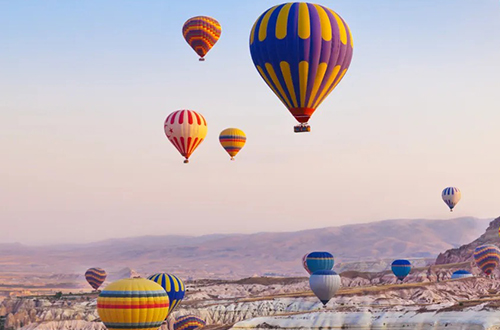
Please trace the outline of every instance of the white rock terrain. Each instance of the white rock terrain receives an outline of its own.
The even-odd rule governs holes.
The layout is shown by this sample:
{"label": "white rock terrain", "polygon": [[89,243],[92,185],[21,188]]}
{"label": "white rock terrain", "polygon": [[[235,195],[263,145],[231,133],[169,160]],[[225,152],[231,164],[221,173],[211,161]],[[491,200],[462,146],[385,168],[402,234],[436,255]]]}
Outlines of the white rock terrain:
{"label": "white rock terrain", "polygon": [[[496,311],[500,305],[500,297],[496,294],[500,287],[500,283],[485,278],[477,277],[465,279],[435,282],[357,287],[346,287],[340,290],[337,295],[327,306],[336,313],[325,313],[334,315],[344,313],[347,324],[358,318],[370,320],[370,325],[384,315],[397,315],[396,319],[411,315],[411,322],[425,322],[419,315],[427,313],[430,320],[443,313],[468,313],[467,308],[480,308],[500,316]],[[256,323],[237,323],[245,320],[269,316],[281,316],[296,313],[309,313],[322,310],[322,305],[307,287],[307,281],[293,280],[286,285],[277,283],[268,284],[247,284],[198,282],[189,286],[189,294],[173,315],[174,317],[189,314],[198,315],[210,325],[232,325],[236,323],[236,327],[254,327]],[[98,320],[95,296],[64,296],[60,299],[46,297],[5,299],[0,305],[0,315],[3,315],[4,330],[75,330],[79,329],[104,330],[103,324]],[[321,320],[336,327],[340,319],[335,315],[333,321]],[[400,324],[388,321],[391,326]],[[321,323],[311,323],[312,328]]]}

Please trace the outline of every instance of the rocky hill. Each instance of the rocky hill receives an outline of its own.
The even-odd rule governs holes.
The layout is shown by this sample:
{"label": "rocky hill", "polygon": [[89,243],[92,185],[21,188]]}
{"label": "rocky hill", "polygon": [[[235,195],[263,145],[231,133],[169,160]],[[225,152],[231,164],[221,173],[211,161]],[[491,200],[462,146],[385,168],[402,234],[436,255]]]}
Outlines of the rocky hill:
{"label": "rocky hill", "polygon": [[500,217],[490,222],[490,223],[485,233],[475,240],[470,243],[461,246],[457,248],[450,249],[443,253],[439,254],[436,260],[436,265],[458,263],[470,261],[473,261],[473,255],[475,248],[481,245],[486,244],[493,244],[499,246],[500,244],[499,230],[500,226]]}

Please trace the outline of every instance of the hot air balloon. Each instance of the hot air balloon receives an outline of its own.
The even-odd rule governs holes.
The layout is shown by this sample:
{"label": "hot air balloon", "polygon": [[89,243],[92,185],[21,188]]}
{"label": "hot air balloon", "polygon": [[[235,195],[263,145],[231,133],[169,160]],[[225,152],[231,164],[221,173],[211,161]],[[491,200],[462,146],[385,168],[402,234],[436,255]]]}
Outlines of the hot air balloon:
{"label": "hot air balloon", "polygon": [[182,31],[186,41],[196,53],[200,56],[199,61],[205,61],[204,57],[215,44],[218,40],[221,34],[221,26],[216,19],[206,16],[198,16],[191,18],[184,23]]}
{"label": "hot air balloon", "polygon": [[444,189],[442,193],[442,197],[443,201],[447,204],[450,209],[450,212],[452,212],[454,207],[455,207],[460,200],[461,198],[461,193],[459,189],[455,187],[448,187]]}
{"label": "hot air balloon", "polygon": [[473,277],[473,274],[465,270],[457,270],[451,275],[451,279],[460,279],[464,278]]}
{"label": "hot air balloon", "polygon": [[334,259],[333,255],[328,252],[312,252],[305,255],[305,265],[304,267],[309,274],[313,273],[320,270],[331,270],[334,265]]}
{"label": "hot air balloon", "polygon": [[174,275],[169,274],[165,273],[159,273],[148,277],[148,279],[157,283],[161,285],[168,295],[170,304],[170,308],[167,317],[173,312],[183,299],[185,295],[185,287],[183,281]]}
{"label": "hot air balloon", "polygon": [[397,259],[399,260],[394,260],[391,266],[392,271],[394,274],[398,279],[398,280],[403,281],[405,277],[409,274],[411,269],[411,265],[410,261],[402,259]]}
{"label": "hot air balloon", "polygon": [[99,268],[91,268],[86,271],[85,276],[87,282],[91,285],[94,290],[97,290],[102,284],[105,280],[107,276],[106,272],[103,269]]}
{"label": "hot air balloon", "polygon": [[174,330],[195,330],[201,328],[202,328],[207,324],[202,319],[196,316],[192,315],[188,315],[177,318],[174,324]]}
{"label": "hot air balloon", "polygon": [[343,19],[336,13],[330,9],[320,5],[301,2],[294,2],[274,6],[263,13],[256,21],[251,31],[250,38],[250,50],[252,59],[259,73],[266,83],[300,124],[294,128],[294,132],[310,132],[308,122],[315,110],[332,91],[344,76],[350,64],[353,52],[353,41],[349,28]]}
{"label": "hot air balloon", "polygon": [[189,158],[194,151],[204,139],[207,133],[207,124],[205,118],[200,114],[192,110],[178,110],[170,114],[167,118],[164,124],[164,130],[166,135],[169,140],[185,158],[184,163],[189,163]]}
{"label": "hot air balloon", "polygon": [[307,265],[307,258],[308,254],[305,254],[302,259],[302,264],[304,269],[306,270],[308,274],[312,274],[312,273],[309,269]]}
{"label": "hot air balloon", "polygon": [[169,299],[167,294],[163,288],[158,284],[146,279],[140,278],[127,278],[116,281],[110,284],[102,291],[97,300],[97,310],[100,318],[108,330],[121,330],[125,329],[132,330],[157,330],[165,319],[168,313],[169,307]]}
{"label": "hot air balloon", "polygon": [[320,270],[315,272],[311,275],[309,280],[310,288],[318,298],[323,304],[325,306],[329,301],[335,294],[341,286],[341,281],[340,277],[337,273],[332,270]]}
{"label": "hot air balloon", "polygon": [[486,275],[490,275],[493,271],[498,265],[500,261],[500,250],[496,245],[487,244],[477,247],[474,252],[474,259],[477,265]]}
{"label": "hot air balloon", "polygon": [[222,146],[230,156],[233,161],[237,153],[242,149],[245,144],[246,140],[246,135],[242,130],[235,128],[227,128],[220,133],[219,140]]}

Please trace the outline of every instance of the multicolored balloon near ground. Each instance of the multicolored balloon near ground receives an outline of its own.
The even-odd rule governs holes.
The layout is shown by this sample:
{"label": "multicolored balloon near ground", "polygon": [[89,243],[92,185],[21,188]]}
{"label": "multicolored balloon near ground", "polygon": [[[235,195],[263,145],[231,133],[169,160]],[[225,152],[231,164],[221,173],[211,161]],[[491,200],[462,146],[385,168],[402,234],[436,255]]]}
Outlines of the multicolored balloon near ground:
{"label": "multicolored balloon near ground", "polygon": [[316,109],[333,90],[342,79],[349,68],[353,52],[353,40],[349,28],[343,19],[331,9],[315,4],[300,2],[292,2],[275,6],[267,10],[257,19],[250,33],[250,50],[252,59],[259,73],[266,83],[301,125],[296,126],[295,132],[309,131],[308,121]]}
{"label": "multicolored balloon near ground", "polygon": [[188,163],[191,155],[204,139],[207,133],[207,123],[204,117],[200,114],[192,110],[177,110],[170,114],[165,121],[164,128],[165,133],[170,142],[174,145],[183,157],[185,157],[184,163]]}
{"label": "multicolored balloon near ground", "polygon": [[475,276],[473,274],[465,270],[457,270],[451,275],[451,279],[458,279],[471,277]]}
{"label": "multicolored balloon near ground", "polygon": [[101,293],[97,300],[97,310],[100,318],[108,330],[121,330],[125,329],[132,330],[157,330],[161,325],[167,316],[169,309],[169,299],[167,294],[163,288],[158,284],[149,280],[141,278],[126,278],[109,284]]}
{"label": "multicolored balloon near ground", "polygon": [[232,161],[236,155],[242,149],[246,142],[246,137],[245,133],[241,130],[236,128],[227,128],[222,131],[219,136],[219,140],[222,146],[230,156]]}
{"label": "multicolored balloon near ground", "polygon": [[174,330],[195,330],[201,328],[202,328],[207,324],[202,319],[196,316],[192,315],[188,315],[177,318],[174,324]]}
{"label": "multicolored balloon near ground", "polygon": [[99,268],[91,268],[86,271],[85,276],[86,279],[93,289],[96,290],[100,287],[105,280],[107,276],[106,272],[103,269]]}
{"label": "multicolored balloon near ground", "polygon": [[410,261],[403,259],[396,259],[398,260],[394,260],[391,266],[392,271],[394,274],[398,279],[398,280],[403,281],[406,276],[410,273],[411,269],[411,265]]}
{"label": "multicolored balloon near ground", "polygon": [[500,249],[496,246],[491,244],[488,244],[477,247],[474,252],[474,259],[477,265],[486,275],[490,275],[493,271],[498,265],[500,261]]}
{"label": "multicolored balloon near ground", "polygon": [[450,212],[452,212],[454,208],[460,200],[461,198],[461,193],[459,189],[455,187],[448,187],[444,189],[442,193],[442,197],[443,201],[447,204],[450,209]]}
{"label": "multicolored balloon near ground", "polygon": [[304,269],[310,274],[320,270],[331,270],[334,265],[334,258],[332,254],[328,252],[312,252],[307,254],[303,257],[303,261]]}
{"label": "multicolored balloon near ground", "polygon": [[148,277],[148,279],[157,283],[165,290],[169,298],[170,308],[167,317],[173,312],[183,299],[185,295],[185,287],[183,281],[174,275],[169,274],[165,273],[159,273]]}
{"label": "multicolored balloon near ground", "polygon": [[221,27],[218,21],[213,18],[206,16],[197,16],[192,18],[191,18],[184,23],[182,30],[183,35],[186,41],[191,47],[200,57],[199,61],[205,61],[204,57],[212,47],[213,47],[220,37],[221,33]]}
{"label": "multicolored balloon near ground", "polygon": [[311,289],[322,303],[326,305],[339,289],[341,285],[341,281],[340,277],[337,273],[332,270],[322,270],[314,272],[310,277],[309,282]]}

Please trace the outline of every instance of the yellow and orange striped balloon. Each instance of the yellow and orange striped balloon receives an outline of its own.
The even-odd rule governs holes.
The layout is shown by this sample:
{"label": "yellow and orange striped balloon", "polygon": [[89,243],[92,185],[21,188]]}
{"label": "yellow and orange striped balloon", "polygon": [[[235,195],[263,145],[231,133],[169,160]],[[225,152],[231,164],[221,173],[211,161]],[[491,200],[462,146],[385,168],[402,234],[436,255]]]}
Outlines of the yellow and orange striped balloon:
{"label": "yellow and orange striped balloon", "polygon": [[184,38],[191,47],[200,57],[199,61],[204,61],[204,57],[215,44],[218,40],[221,34],[221,27],[218,21],[213,18],[206,16],[196,16],[186,21],[182,30]]}
{"label": "yellow and orange striped balloon", "polygon": [[236,155],[242,149],[246,142],[246,137],[245,133],[241,130],[236,128],[227,128],[220,133],[219,140],[222,146],[231,157],[232,161]]}
{"label": "yellow and orange striped balloon", "polygon": [[158,284],[152,281],[141,278],[126,278],[109,284],[101,293],[97,300],[97,310],[100,318],[108,330],[157,330],[161,325],[167,316],[169,309],[169,299],[167,294],[163,288]]}

